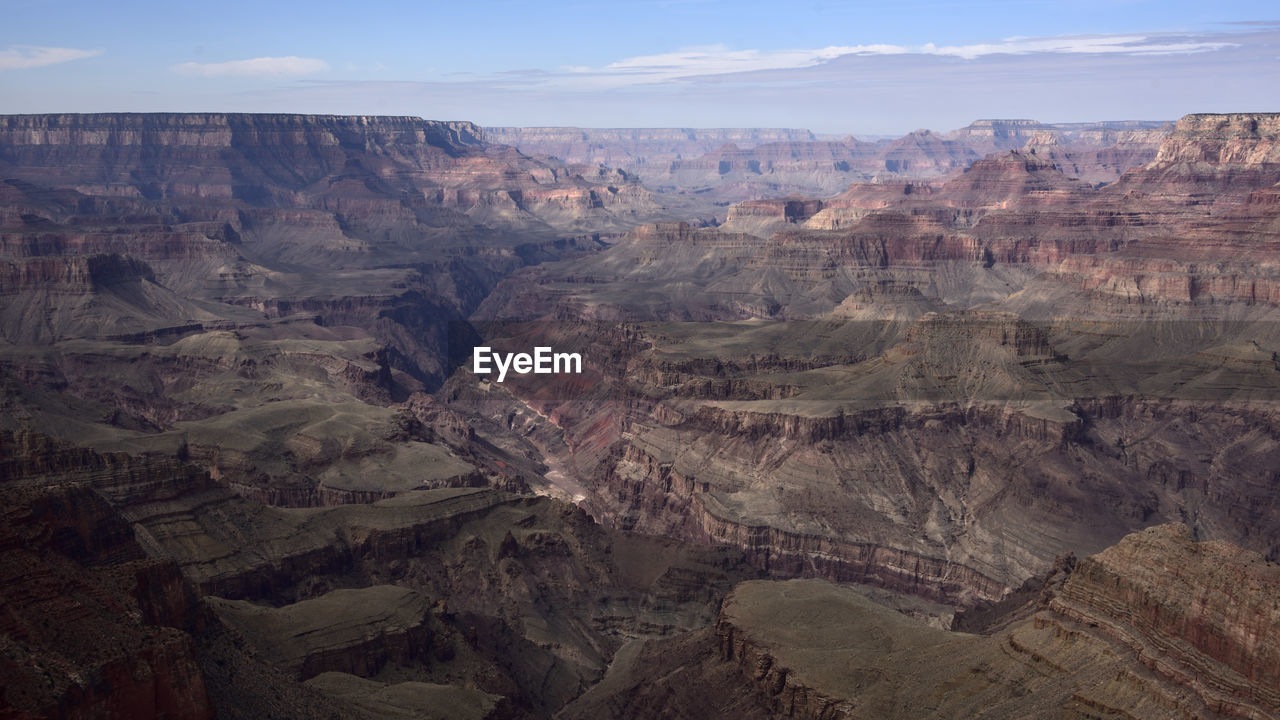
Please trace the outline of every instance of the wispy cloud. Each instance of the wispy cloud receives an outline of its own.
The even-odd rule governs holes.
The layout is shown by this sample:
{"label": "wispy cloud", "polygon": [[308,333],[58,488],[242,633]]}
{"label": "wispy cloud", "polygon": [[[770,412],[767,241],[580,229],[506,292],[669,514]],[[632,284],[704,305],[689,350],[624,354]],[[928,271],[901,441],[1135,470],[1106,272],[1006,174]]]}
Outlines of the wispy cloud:
{"label": "wispy cloud", "polygon": [[103,50],[88,50],[69,48],[33,46],[20,46],[11,47],[5,50],[0,50],[0,71],[7,70],[37,68],[94,56],[102,54]]}
{"label": "wispy cloud", "polygon": [[174,71],[184,74],[208,77],[298,76],[311,74],[327,70],[330,66],[324,61],[319,59],[288,56],[286,57],[263,57],[214,63],[203,63],[187,62],[172,66]]}
{"label": "wispy cloud", "polygon": [[717,75],[757,71],[798,69],[822,65],[838,58],[851,56],[912,55],[951,57],[972,60],[991,55],[1080,54],[1166,55],[1207,52],[1235,46],[1235,43],[1187,35],[1154,34],[1150,35],[1089,35],[1034,38],[1015,37],[988,43],[940,46],[930,43],[919,45],[874,44],[765,51],[752,49],[736,50],[720,45],[690,48],[668,53],[627,58],[599,67],[565,67],[560,77],[548,81],[585,88],[661,83]]}
{"label": "wispy cloud", "polygon": [[690,76],[722,74],[740,72],[808,67],[846,55],[897,54],[909,52],[907,48],[891,45],[828,46],[824,48],[769,51],[753,50],[733,50],[721,44],[685,49],[670,53],[633,57],[617,61],[599,69],[584,67],[566,68],[572,72],[583,74],[608,74],[631,77],[651,82]]}
{"label": "wispy cloud", "polygon": [[973,59],[987,55],[1004,54],[1022,55],[1036,53],[1121,54],[1137,55],[1180,54],[1212,51],[1236,46],[1235,43],[1197,39],[1189,36],[1153,35],[1089,35],[1085,36],[1065,36],[1046,38],[1009,38],[999,42],[967,45],[936,47],[931,43],[920,47],[918,53],[951,56],[967,59]]}

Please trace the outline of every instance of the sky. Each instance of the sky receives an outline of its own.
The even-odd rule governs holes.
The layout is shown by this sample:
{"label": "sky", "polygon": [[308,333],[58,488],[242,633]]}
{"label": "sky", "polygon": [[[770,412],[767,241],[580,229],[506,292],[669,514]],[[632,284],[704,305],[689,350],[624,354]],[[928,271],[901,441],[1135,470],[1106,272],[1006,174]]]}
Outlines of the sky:
{"label": "sky", "polygon": [[1239,0],[1016,0],[858,2],[727,0],[614,0],[607,2],[484,0],[380,2],[100,2],[0,0],[0,113],[205,111],[415,115],[431,119],[473,121],[483,125],[617,127],[794,127],[835,134],[898,135],[919,128],[949,130],[979,118],[1030,118],[1048,122],[1175,119],[1190,112],[1280,111],[1280,3]]}

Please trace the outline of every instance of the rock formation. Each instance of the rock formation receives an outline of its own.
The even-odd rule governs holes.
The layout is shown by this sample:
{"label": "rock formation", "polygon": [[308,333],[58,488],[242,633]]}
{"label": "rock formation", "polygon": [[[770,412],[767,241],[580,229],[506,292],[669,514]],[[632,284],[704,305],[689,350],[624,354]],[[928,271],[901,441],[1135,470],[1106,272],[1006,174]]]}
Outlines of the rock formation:
{"label": "rock formation", "polygon": [[639,177],[648,187],[706,201],[709,197],[721,202],[779,198],[791,194],[824,196],[839,193],[851,183],[874,180],[878,182],[924,181],[952,176],[988,154],[1003,150],[1034,149],[1068,176],[1094,184],[1112,183],[1126,170],[1153,160],[1169,124],[1157,122],[1120,122],[1045,124],[1030,120],[980,120],[962,129],[944,133],[918,130],[900,138],[870,141],[853,138],[817,136],[807,131],[759,129],[739,130],[611,130],[568,128],[485,128],[488,140],[512,145],[531,155],[552,156],[573,163],[621,168]]}
{"label": "rock formation", "polygon": [[1095,557],[1083,559],[1046,610],[988,637],[932,629],[868,601],[855,591],[818,581],[752,582],[739,586],[726,602],[717,627],[721,656],[738,669],[776,715],[801,718],[1010,717],[1257,718],[1273,717],[1280,707],[1273,657],[1280,625],[1274,605],[1278,568],[1257,555],[1220,542],[1194,543],[1186,526],[1170,524],[1132,535]]}
{"label": "rock formation", "polygon": [[[1280,518],[1268,509],[1275,457],[1275,335],[1270,248],[1277,227],[1270,192],[1280,175],[1268,159],[1274,116],[1191,118],[1181,120],[1154,161],[1101,188],[1066,176],[1057,164],[1028,150],[1000,150],[940,186],[856,186],[834,200],[753,202],[734,212],[739,224],[726,230],[662,224],[639,229],[604,252],[520,272],[500,285],[476,313],[491,339],[540,337],[543,344],[564,343],[593,326],[593,382],[557,390],[515,379],[503,388],[511,412],[528,406],[562,442],[541,445],[575,473],[592,513],[609,524],[741,547],[756,565],[778,575],[862,581],[967,607],[999,600],[1068,552],[1089,555],[1154,522],[1184,521],[1203,536],[1227,540],[1275,558],[1280,550]],[[616,421],[591,410],[617,408]]]}
{"label": "rock formation", "polygon": [[92,437],[96,447],[108,450],[182,452],[236,488],[276,504],[311,505],[368,500],[419,487],[486,484],[486,476],[423,428],[407,433],[387,405],[438,386],[462,359],[466,317],[503,274],[530,262],[600,249],[599,238],[664,212],[645,188],[623,177],[573,174],[565,165],[532,160],[510,148],[487,145],[475,125],[396,117],[206,114],[5,115],[0,122],[0,332],[6,340],[0,365],[9,428],[22,421],[54,437]]}
{"label": "rock formation", "polygon": [[[1275,559],[1280,558],[1280,514],[1276,508],[1280,179],[1273,114],[1188,116],[1171,128],[1145,123],[1054,125],[984,120],[960,131],[871,143],[786,133],[620,133],[611,139],[632,154],[680,152],[658,168],[680,182],[653,192],[629,170],[527,156],[469,124],[371,116],[123,115],[0,117],[0,476],[6,608],[0,713],[20,717],[740,717],[1276,717]],[[582,374],[476,377],[466,357],[480,343],[511,353],[542,345],[583,354]],[[511,132],[586,153],[560,132]],[[708,206],[728,214],[720,227],[696,219]]]}
{"label": "rock formation", "polygon": [[88,474],[142,477],[149,469],[124,467],[88,452],[56,449],[40,437],[2,433],[0,439],[4,470],[0,474],[0,568],[5,618],[0,634],[0,663],[4,691],[0,698],[0,713],[15,718],[59,717],[76,718],[136,717],[211,718],[213,714],[192,635],[204,622],[175,562],[161,557],[148,557],[125,518],[93,489]]}
{"label": "rock formation", "polygon": [[[629,640],[664,637],[710,624],[727,589],[755,573],[732,549],[683,547],[673,541],[606,530],[573,506],[553,500],[471,487],[406,493],[370,504],[310,509],[276,509],[236,494],[193,467],[155,456],[100,455],[27,432],[0,435],[6,533],[3,557],[11,621],[1,634],[9,676],[23,681],[7,688],[0,707],[21,717],[42,717],[62,706],[70,718],[107,716],[240,717],[269,712],[295,717],[322,715],[386,717],[441,700],[477,717],[547,717],[599,679],[616,649]],[[361,678],[397,678],[388,688]],[[278,707],[286,695],[294,706]]]}

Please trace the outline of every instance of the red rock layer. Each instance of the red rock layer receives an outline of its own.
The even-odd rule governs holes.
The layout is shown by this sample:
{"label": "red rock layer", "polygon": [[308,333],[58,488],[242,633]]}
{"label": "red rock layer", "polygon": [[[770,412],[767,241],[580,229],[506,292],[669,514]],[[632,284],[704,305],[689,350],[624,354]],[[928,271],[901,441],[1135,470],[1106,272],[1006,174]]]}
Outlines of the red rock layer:
{"label": "red rock layer", "polygon": [[1150,527],[1066,570],[1065,578],[1043,588],[1047,608],[984,636],[945,632],[916,624],[871,603],[852,589],[813,581],[751,582],[738,585],[722,606],[715,632],[720,656],[778,715],[816,720],[867,718],[1033,717],[1216,720],[1220,718],[1271,719],[1280,711],[1279,614],[1275,601],[1280,568],[1260,556],[1220,541],[1195,542],[1184,525]]}
{"label": "red rock layer", "polygon": [[1115,546],[1082,561],[1051,605],[1052,613],[1093,628],[1128,647],[1142,664],[1176,683],[1194,688],[1209,708],[1230,717],[1265,718],[1280,710],[1280,612],[1275,605],[1280,593],[1280,567],[1256,554],[1219,541],[1196,542],[1186,525],[1166,525],[1131,535]]}

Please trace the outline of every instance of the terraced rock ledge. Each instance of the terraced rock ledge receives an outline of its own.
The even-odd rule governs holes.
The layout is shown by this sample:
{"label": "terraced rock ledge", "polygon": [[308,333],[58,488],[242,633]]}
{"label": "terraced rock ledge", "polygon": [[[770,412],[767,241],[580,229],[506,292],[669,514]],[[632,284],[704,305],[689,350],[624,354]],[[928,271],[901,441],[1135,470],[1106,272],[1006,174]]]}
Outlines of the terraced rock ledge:
{"label": "terraced rock ledge", "polygon": [[1274,599],[1280,595],[1280,567],[1254,553],[1220,542],[1194,542],[1187,527],[1173,523],[1132,534],[1113,547],[1081,561],[1047,609],[987,636],[934,629],[867,599],[862,591],[818,580],[752,581],[739,585],[725,601],[716,630],[721,658],[733,664],[776,716],[817,720],[886,718],[1027,717],[1168,719],[1173,718],[1275,718],[1280,712],[1280,681],[1277,677],[1280,618]]}

